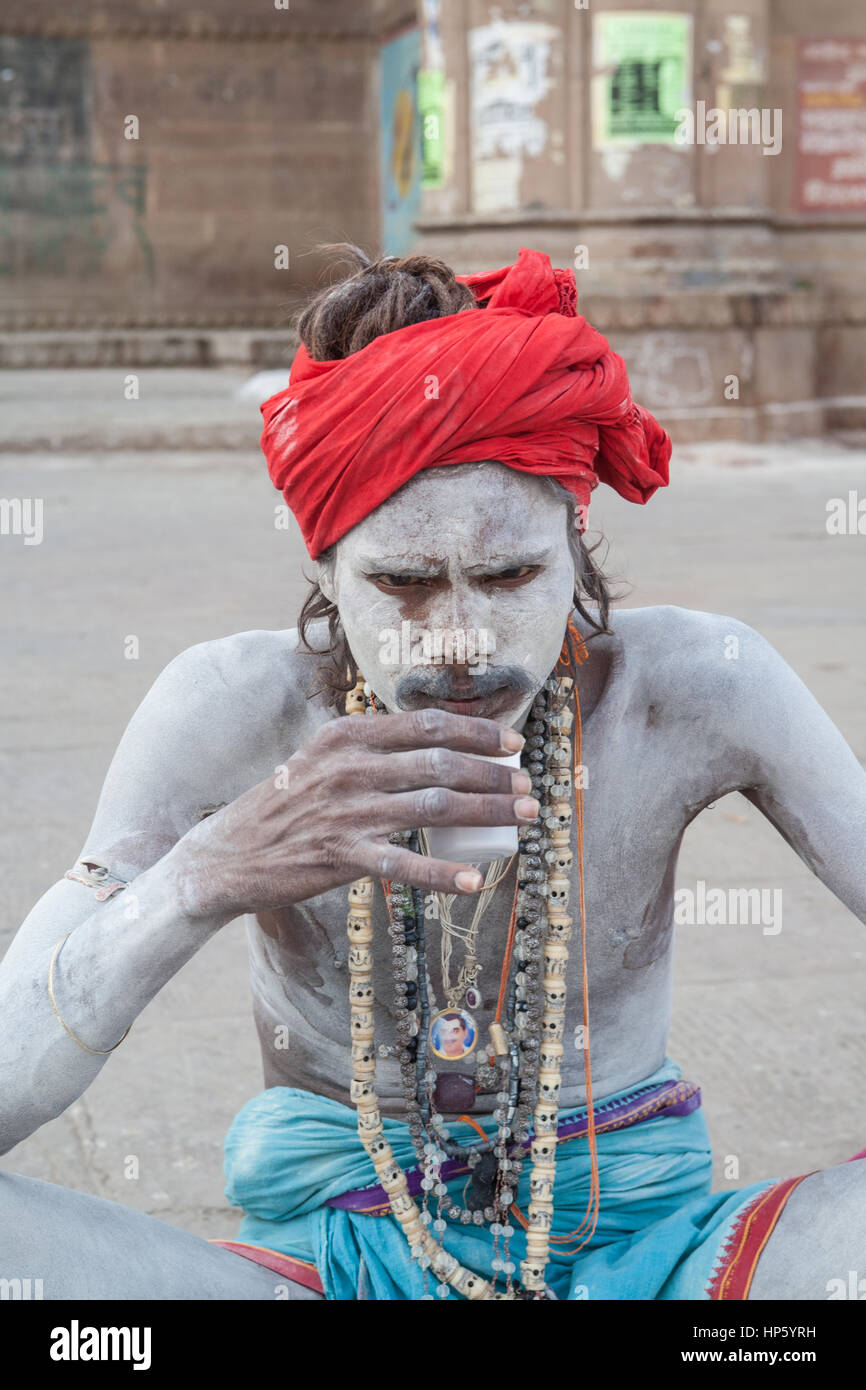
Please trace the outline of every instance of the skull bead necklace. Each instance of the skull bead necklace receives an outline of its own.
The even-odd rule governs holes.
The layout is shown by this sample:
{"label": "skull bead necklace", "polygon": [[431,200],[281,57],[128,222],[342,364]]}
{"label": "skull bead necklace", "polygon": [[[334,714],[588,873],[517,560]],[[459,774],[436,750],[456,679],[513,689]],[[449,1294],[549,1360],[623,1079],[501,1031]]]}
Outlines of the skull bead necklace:
{"label": "skull bead necklace", "polygon": [[[431,1039],[430,992],[424,928],[424,898],[420,889],[391,882],[386,889],[395,983],[397,1045],[410,1130],[422,1172],[422,1211],[410,1194],[406,1177],[385,1137],[375,1089],[372,965],[372,878],[359,879],[350,886],[348,915],[352,1076],[350,1096],[357,1109],[359,1135],[418,1265],[438,1280],[437,1294],[446,1297],[450,1288],[467,1299],[509,1299],[547,1296],[545,1277],[551,1231],[565,1004],[565,979],[572,920],[567,911],[571,815],[571,712],[572,678],[552,676],[536,696],[526,728],[523,764],[530,774],[541,814],[520,831],[517,886],[495,1018],[489,1029],[490,1070],[497,1076],[496,1133],[473,1146],[458,1145],[434,1104],[438,1075],[430,1063]],[[494,1239],[491,1281],[464,1267],[441,1245],[447,1220],[489,1226]],[[509,1257],[510,1217],[528,1140],[532,1163],[525,1257],[520,1266],[522,1287],[514,1280],[515,1264]],[[462,1206],[452,1201],[441,1173],[447,1158],[463,1158],[470,1170]],[[378,708],[360,673],[346,700],[347,715],[372,712]],[[419,832],[399,832],[391,838],[419,851]]]}

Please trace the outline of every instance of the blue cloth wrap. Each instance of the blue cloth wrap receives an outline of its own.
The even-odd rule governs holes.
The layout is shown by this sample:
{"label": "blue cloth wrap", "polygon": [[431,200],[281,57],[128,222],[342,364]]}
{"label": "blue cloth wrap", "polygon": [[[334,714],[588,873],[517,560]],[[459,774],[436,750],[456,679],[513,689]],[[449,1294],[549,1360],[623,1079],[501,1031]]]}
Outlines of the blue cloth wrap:
{"label": "blue cloth wrap", "polygon": [[[301,1089],[274,1086],[251,1099],[236,1116],[225,1139],[226,1198],[245,1212],[238,1239],[316,1263],[328,1299],[356,1299],[362,1259],[365,1267],[366,1296],[376,1300],[419,1300],[438,1284],[412,1258],[398,1222],[392,1215],[376,1216],[328,1207],[327,1200],[358,1188],[376,1185],[375,1169],[357,1137],[357,1113],[343,1104]],[[574,1256],[552,1250],[546,1278],[560,1299],[704,1299],[713,1270],[740,1209],[771,1181],[711,1194],[711,1145],[701,1109],[686,1115],[657,1117],[597,1135],[601,1200],[597,1226],[590,1243]],[[563,1143],[557,1150],[553,1234],[567,1234],[582,1223],[590,1193],[590,1158],[586,1138]],[[490,1279],[493,1238],[487,1226],[465,1226],[448,1221],[442,1244],[465,1266]],[[417,1162],[407,1123],[384,1117],[384,1131],[398,1162],[407,1169]],[[596,1123],[603,1120],[605,1107],[653,1084],[681,1079],[680,1068],[669,1061],[637,1087],[595,1101]],[[509,1256],[518,1265],[526,1250],[523,1230],[515,1223]],[[518,1207],[527,1211],[530,1163],[526,1161],[517,1191]],[[471,1143],[475,1132],[463,1123],[449,1122],[452,1137]],[[459,1203],[467,1179],[462,1176],[448,1183],[450,1197]],[[488,1135],[496,1127],[489,1116],[476,1117]],[[560,1119],[586,1115],[586,1107],[560,1113]],[[429,1206],[435,1216],[438,1199],[434,1197]]]}

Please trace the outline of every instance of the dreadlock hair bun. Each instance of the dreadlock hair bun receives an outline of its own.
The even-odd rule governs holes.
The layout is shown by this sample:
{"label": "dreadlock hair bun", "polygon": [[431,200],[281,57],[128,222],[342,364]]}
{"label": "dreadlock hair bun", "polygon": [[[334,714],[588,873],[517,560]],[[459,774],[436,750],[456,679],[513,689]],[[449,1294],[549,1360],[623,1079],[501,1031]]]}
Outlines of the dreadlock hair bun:
{"label": "dreadlock hair bun", "polygon": [[457,280],[454,271],[441,260],[422,255],[381,257],[373,261],[358,247],[350,243],[334,243],[317,246],[317,251],[336,254],[352,268],[349,275],[320,291],[300,313],[296,326],[301,341],[313,360],[335,360],[357,352],[379,336],[422,321],[446,316],[478,307],[471,289]]}

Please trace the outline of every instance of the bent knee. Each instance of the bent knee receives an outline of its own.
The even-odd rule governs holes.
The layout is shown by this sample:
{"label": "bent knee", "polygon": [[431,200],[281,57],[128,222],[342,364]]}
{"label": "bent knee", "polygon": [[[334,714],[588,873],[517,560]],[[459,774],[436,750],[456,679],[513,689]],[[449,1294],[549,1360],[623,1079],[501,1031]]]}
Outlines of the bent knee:
{"label": "bent knee", "polygon": [[287,1281],[274,1272],[192,1234],[122,1205],[39,1180],[0,1171],[0,1276],[14,1296],[56,1299],[123,1300],[176,1300],[227,1299],[240,1300],[315,1299],[321,1296]]}
{"label": "bent knee", "polygon": [[866,1280],[866,1161],[858,1160],[819,1171],[804,1178],[792,1192],[759,1258],[748,1297],[752,1299],[777,1299],[816,1300],[838,1297],[839,1280],[848,1286],[852,1269]]}

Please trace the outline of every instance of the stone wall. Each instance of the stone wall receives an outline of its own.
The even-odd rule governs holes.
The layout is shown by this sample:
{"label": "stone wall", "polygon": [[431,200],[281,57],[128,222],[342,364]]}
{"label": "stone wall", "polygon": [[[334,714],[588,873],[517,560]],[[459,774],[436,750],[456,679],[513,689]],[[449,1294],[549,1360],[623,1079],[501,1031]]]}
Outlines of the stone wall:
{"label": "stone wall", "polygon": [[0,329],[275,326],[318,279],[322,263],[311,250],[317,242],[348,238],[374,247],[380,231],[376,156],[378,26],[406,19],[406,4],[367,5],[331,0],[291,0],[288,11],[239,5],[236,0],[210,0],[207,6],[123,0],[67,7],[44,0],[7,0],[0,25]]}

